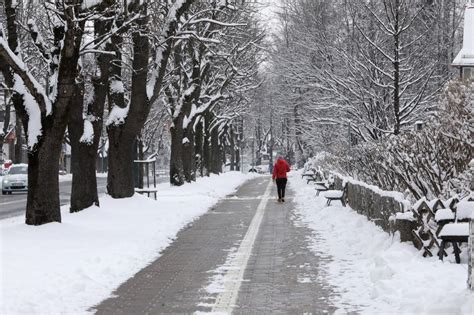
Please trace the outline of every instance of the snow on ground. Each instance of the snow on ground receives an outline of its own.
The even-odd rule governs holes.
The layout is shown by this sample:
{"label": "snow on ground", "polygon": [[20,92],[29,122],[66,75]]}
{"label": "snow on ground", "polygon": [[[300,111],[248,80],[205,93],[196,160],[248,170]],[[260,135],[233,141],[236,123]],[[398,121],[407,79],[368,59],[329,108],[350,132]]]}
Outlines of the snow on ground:
{"label": "snow on ground", "polygon": [[[60,175],[59,176],[59,182],[71,182],[73,177],[72,173],[66,173],[68,174]],[[107,173],[96,173],[96,177],[99,178],[107,178]]]}
{"label": "snow on ground", "polygon": [[59,176],[59,182],[67,182],[72,181],[72,173],[66,173],[68,174],[60,175]]}
{"label": "snow on ground", "polygon": [[374,314],[474,314],[474,295],[467,290],[467,265],[442,262],[436,257],[424,259],[410,243],[400,243],[398,236],[392,237],[365,217],[350,209],[341,206],[335,201],[331,207],[326,206],[324,196],[316,197],[314,187],[305,183],[299,172],[292,175],[289,181],[291,187],[296,193],[297,210],[302,216],[301,220],[315,232],[311,250],[323,256],[330,257],[329,262],[323,264],[323,279],[333,286],[338,296],[332,301],[338,309],[338,314],[353,311]]}
{"label": "snow on ground", "polygon": [[148,264],[159,257],[161,251],[171,243],[179,230],[203,214],[221,198],[235,191],[238,186],[254,175],[246,175],[236,172],[231,172],[208,178],[200,178],[197,182],[179,187],[172,187],[168,184],[158,184],[158,201],[139,195],[127,199],[115,200],[107,196],[101,199],[101,208],[93,207],[75,214],[68,214],[69,205],[62,207],[63,222],[34,227],[23,224],[23,216],[0,221],[0,314],[83,314],[91,307],[111,295],[113,290]]}

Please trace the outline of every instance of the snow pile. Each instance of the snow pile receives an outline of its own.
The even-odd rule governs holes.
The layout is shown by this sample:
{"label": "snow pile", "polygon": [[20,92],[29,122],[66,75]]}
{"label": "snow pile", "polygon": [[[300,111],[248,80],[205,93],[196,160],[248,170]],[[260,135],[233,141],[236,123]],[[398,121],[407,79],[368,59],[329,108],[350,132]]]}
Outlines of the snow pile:
{"label": "snow pile", "polygon": [[322,262],[322,278],[333,286],[337,295],[332,301],[338,309],[338,314],[353,311],[368,314],[474,314],[474,295],[467,290],[467,265],[442,262],[436,257],[425,258],[409,243],[400,243],[398,236],[393,237],[383,231],[373,223],[349,208],[340,206],[336,201],[333,206],[326,207],[324,197],[315,197],[313,187],[307,184],[300,177],[300,173],[292,174],[289,182],[291,188],[297,192],[295,200],[298,206],[297,211],[301,213],[303,222],[313,230],[316,236],[311,249],[322,256],[330,258],[328,262]]}
{"label": "snow pile", "polygon": [[160,256],[160,252],[172,242],[178,231],[203,214],[221,198],[235,191],[237,187],[252,176],[234,172],[199,179],[196,183],[175,187],[165,184],[158,185],[158,201],[139,195],[126,199],[115,200],[109,197],[101,198],[101,208],[93,207],[76,214],[68,214],[68,205],[62,208],[63,224],[55,223],[37,227],[23,225],[23,216],[0,221],[0,250],[1,258],[0,314],[77,314],[84,313],[91,307],[109,296],[113,290],[137,272]]}

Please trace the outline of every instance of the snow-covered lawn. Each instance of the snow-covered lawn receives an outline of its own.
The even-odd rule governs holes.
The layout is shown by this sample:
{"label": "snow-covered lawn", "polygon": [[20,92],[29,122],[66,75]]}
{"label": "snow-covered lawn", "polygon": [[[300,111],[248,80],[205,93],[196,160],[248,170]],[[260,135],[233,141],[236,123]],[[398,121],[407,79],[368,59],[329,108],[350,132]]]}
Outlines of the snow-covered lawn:
{"label": "snow-covered lawn", "polygon": [[[59,176],[59,182],[71,182],[72,180],[72,173],[66,173],[68,174],[60,175]],[[107,178],[107,173],[96,173],[96,177],[99,178]]]}
{"label": "snow-covered lawn", "polygon": [[297,210],[302,216],[302,220],[315,232],[311,250],[330,258],[329,262],[323,264],[323,277],[335,290],[338,295],[333,302],[339,309],[338,313],[357,311],[366,314],[474,314],[474,295],[467,290],[467,264],[459,265],[447,262],[441,262],[437,257],[424,259],[411,244],[399,242],[398,236],[392,237],[364,217],[349,208],[344,208],[337,203],[327,208],[324,197],[316,197],[314,187],[301,179],[300,173],[294,173],[289,180],[290,186],[296,193]]}
{"label": "snow-covered lawn", "polygon": [[107,196],[101,199],[101,208],[93,207],[76,214],[67,213],[69,206],[62,207],[63,222],[34,227],[23,225],[23,216],[0,221],[0,314],[83,314],[91,307],[109,296],[116,287],[151,262],[160,256],[160,252],[171,243],[179,230],[203,214],[221,198],[233,192],[242,183],[253,176],[232,172],[208,178],[201,178],[195,183],[173,188],[168,184],[159,184],[157,201],[138,195],[128,199],[115,200]]}

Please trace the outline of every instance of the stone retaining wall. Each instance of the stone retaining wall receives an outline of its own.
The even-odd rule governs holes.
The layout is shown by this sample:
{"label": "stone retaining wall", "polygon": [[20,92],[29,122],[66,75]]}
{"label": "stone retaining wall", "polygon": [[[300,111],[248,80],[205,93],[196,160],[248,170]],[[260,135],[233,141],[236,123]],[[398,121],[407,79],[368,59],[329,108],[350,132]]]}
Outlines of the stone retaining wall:
{"label": "stone retaining wall", "polygon": [[[413,221],[408,219],[394,220],[396,213],[408,211],[407,204],[398,198],[387,196],[377,192],[375,189],[354,180],[347,180],[347,202],[350,207],[359,213],[364,215],[379,226],[388,233],[399,232],[401,241],[413,242],[412,231],[417,229],[418,225],[418,221]],[[474,291],[474,218],[470,222],[470,230],[468,260],[468,278],[467,283],[469,288]],[[343,186],[344,180],[339,174],[334,174],[334,179],[335,189],[342,190]]]}
{"label": "stone retaining wall", "polygon": [[[413,241],[411,231],[416,228],[417,224],[416,222],[408,220],[394,220],[395,214],[398,212],[403,212],[407,210],[407,201],[404,203],[399,199],[389,196],[385,196],[379,193],[369,186],[361,184],[356,181],[348,180],[347,182],[348,186],[347,197],[349,206],[359,213],[364,215],[388,233],[392,233],[396,231],[400,232],[401,241]],[[334,176],[335,189],[342,189],[343,185],[343,178],[337,174],[333,174]]]}

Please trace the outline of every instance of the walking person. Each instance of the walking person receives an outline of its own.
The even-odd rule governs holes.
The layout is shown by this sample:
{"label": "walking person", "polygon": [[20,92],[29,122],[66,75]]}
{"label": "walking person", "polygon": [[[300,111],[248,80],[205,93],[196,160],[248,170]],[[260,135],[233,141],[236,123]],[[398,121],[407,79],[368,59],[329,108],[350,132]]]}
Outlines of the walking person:
{"label": "walking person", "polygon": [[285,190],[287,182],[287,172],[291,171],[290,170],[290,167],[288,163],[284,160],[284,158],[280,156],[277,160],[273,168],[273,173],[272,177],[273,181],[276,181],[278,194],[278,202],[284,202],[285,194]]}

